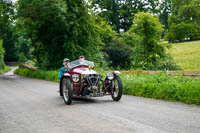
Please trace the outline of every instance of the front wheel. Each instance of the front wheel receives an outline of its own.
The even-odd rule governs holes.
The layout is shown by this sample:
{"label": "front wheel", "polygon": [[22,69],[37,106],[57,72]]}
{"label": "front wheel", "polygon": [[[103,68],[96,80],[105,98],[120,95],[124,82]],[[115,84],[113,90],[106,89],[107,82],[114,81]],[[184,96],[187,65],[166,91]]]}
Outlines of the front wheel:
{"label": "front wheel", "polygon": [[112,99],[115,101],[119,101],[121,99],[122,95],[122,87],[123,89],[121,78],[120,77],[116,75],[113,80],[113,87],[111,93]]}
{"label": "front wheel", "polygon": [[68,78],[64,78],[62,82],[62,89],[63,99],[65,103],[65,104],[70,105],[72,102],[72,86],[70,80]]}

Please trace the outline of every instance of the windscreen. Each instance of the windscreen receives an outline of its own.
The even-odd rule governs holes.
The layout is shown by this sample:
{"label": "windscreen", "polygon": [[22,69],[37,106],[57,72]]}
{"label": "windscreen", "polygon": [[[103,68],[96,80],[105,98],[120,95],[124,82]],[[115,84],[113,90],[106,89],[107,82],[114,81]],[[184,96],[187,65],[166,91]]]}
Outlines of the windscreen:
{"label": "windscreen", "polygon": [[70,68],[73,68],[81,65],[90,66],[88,65],[94,66],[94,62],[93,62],[86,60],[77,60],[70,62],[71,63],[67,66]]}

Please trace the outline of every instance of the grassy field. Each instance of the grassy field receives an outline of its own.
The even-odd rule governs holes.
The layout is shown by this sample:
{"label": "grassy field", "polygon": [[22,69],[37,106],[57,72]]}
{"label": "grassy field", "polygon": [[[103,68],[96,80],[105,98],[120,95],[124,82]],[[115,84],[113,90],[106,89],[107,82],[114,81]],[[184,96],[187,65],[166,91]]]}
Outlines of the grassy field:
{"label": "grassy field", "polygon": [[4,70],[0,69],[0,74],[7,72],[10,70],[10,67],[6,66]]}
{"label": "grassy field", "polygon": [[[146,74],[141,74],[137,73],[139,74],[121,74],[120,76],[122,80],[124,88],[123,90],[123,94],[146,97],[151,98],[167,100],[172,101],[177,101],[189,104],[195,104],[200,105],[200,80],[197,80],[189,77],[177,76],[170,76],[163,73],[150,75]],[[42,70],[34,71],[26,69],[16,69],[15,73],[20,75],[29,77],[43,79],[58,82],[58,71],[44,71]],[[107,72],[103,72],[103,77],[105,77],[106,73]]]}
{"label": "grassy field", "polygon": [[173,57],[176,63],[184,70],[200,70],[200,41],[193,41],[191,42],[175,43],[172,44],[172,48],[170,49],[170,53]]}

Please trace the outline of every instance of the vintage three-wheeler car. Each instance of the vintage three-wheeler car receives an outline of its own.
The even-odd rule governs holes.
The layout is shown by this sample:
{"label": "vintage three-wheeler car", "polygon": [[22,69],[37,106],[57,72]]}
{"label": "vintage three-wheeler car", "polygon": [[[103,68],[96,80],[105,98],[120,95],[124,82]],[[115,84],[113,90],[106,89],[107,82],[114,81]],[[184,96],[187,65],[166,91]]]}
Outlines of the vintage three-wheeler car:
{"label": "vintage three-wheeler car", "polygon": [[111,95],[111,96],[114,101],[118,101],[121,99],[122,95],[122,91],[123,85],[122,87],[122,82],[119,76],[120,72],[119,71],[109,72],[103,81],[102,75],[97,73],[94,69],[94,63],[90,61],[86,60],[80,61],[82,60],[78,60],[71,62],[68,66],[68,71],[62,75],[62,77],[60,81],[60,96],[62,96],[64,100],[65,104],[70,105],[72,102],[72,98],[75,97],[101,97],[107,95]]}

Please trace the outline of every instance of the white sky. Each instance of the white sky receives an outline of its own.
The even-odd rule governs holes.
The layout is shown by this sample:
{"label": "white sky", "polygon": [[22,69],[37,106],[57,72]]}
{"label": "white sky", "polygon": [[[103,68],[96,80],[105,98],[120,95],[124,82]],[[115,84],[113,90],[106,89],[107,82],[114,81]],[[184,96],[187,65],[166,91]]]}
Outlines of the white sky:
{"label": "white sky", "polygon": [[11,1],[16,2],[18,0],[13,0]]}

